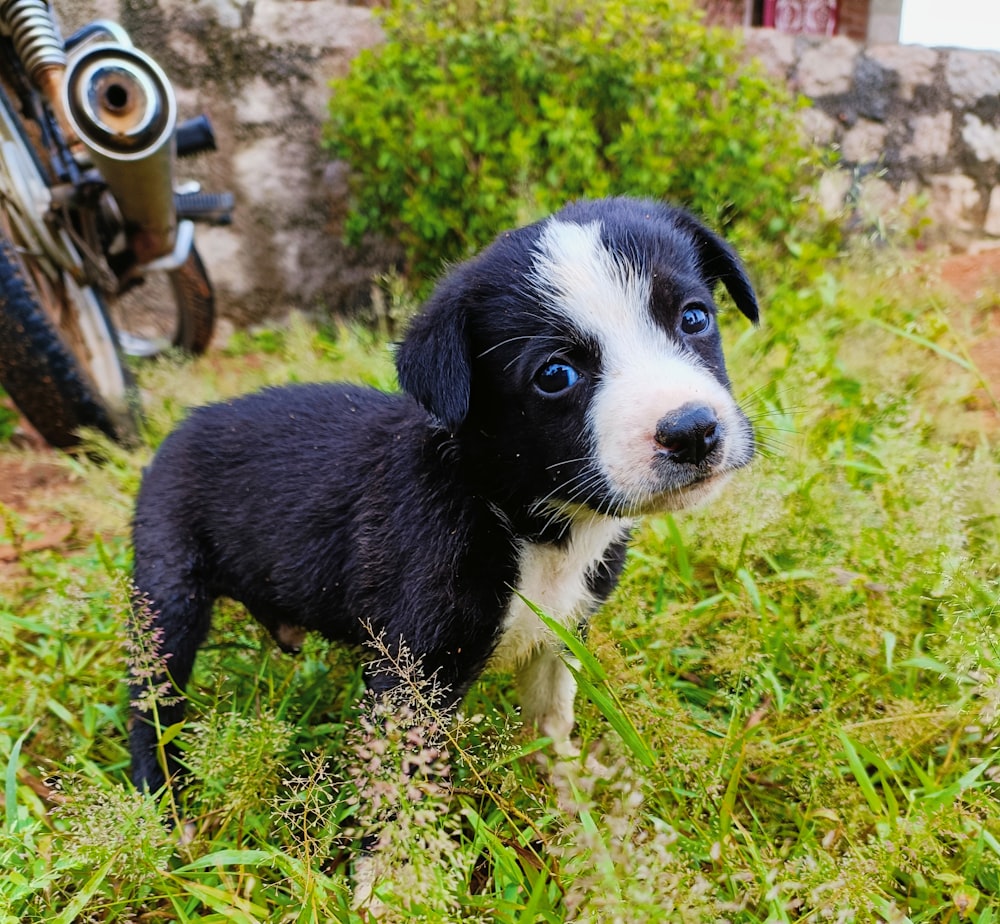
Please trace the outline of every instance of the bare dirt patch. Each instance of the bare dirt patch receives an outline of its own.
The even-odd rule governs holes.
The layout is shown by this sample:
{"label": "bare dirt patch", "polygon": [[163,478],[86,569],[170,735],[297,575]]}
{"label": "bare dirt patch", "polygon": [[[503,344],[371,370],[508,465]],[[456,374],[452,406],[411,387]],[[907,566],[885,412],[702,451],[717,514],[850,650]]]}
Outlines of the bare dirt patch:
{"label": "bare dirt patch", "polygon": [[973,254],[962,254],[944,260],[939,268],[942,282],[967,301],[975,301],[991,293],[995,296],[1000,292],[1000,247]]}
{"label": "bare dirt patch", "polygon": [[28,513],[40,498],[55,496],[67,490],[76,481],[76,477],[54,459],[47,459],[43,454],[3,453],[0,457],[0,502],[22,514]]}
{"label": "bare dirt patch", "polygon": [[952,291],[964,306],[981,306],[984,312],[983,321],[969,350],[969,355],[987,384],[989,394],[982,394],[979,409],[985,412],[994,426],[1000,423],[1000,417],[995,402],[1000,396],[1000,247],[973,254],[958,255],[943,261],[940,267],[940,277],[943,284]]}
{"label": "bare dirt patch", "polygon": [[59,499],[73,490],[79,479],[50,452],[16,452],[0,452],[0,572],[0,584],[16,578],[21,558],[26,553],[49,549],[59,552],[68,550],[76,536],[76,526],[59,508]]}

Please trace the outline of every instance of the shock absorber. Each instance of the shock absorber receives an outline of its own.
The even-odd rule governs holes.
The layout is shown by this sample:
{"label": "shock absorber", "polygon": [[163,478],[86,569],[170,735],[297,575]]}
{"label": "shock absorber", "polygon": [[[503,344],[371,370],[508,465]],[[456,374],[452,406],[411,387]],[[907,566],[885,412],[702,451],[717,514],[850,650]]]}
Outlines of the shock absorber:
{"label": "shock absorber", "polygon": [[0,0],[0,25],[10,36],[14,48],[30,79],[40,90],[56,115],[68,139],[72,137],[61,105],[60,90],[67,63],[63,40],[51,9],[45,0]]}
{"label": "shock absorber", "polygon": [[43,85],[43,73],[52,68],[64,68],[67,61],[62,38],[46,0],[0,0],[0,22],[10,34],[15,50],[32,80],[39,86]]}

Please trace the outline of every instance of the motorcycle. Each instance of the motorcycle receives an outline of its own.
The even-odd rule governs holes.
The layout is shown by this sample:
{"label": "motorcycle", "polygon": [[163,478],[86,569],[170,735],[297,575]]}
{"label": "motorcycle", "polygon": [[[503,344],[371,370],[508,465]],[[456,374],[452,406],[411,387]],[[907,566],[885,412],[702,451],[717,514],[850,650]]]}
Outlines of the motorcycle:
{"label": "motorcycle", "polygon": [[216,148],[213,133],[206,115],[178,124],[176,100],[168,77],[151,57],[133,46],[127,32],[115,22],[98,19],[63,41],[53,9],[45,0],[0,0],[0,383],[22,413],[50,444],[64,449],[78,444],[80,427],[96,428],[125,444],[136,439],[139,417],[138,394],[125,357],[151,357],[173,347],[196,355],[208,348],[216,314],[212,286],[194,242],[194,222],[229,224],[233,205],[231,193],[203,193],[195,184],[175,188],[174,160]]}

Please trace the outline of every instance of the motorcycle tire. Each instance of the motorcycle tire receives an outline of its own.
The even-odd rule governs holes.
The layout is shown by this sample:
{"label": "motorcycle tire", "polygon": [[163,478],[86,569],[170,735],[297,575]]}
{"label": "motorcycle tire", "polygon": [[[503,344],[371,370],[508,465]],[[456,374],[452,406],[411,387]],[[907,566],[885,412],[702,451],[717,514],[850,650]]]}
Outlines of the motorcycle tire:
{"label": "motorcycle tire", "polygon": [[[120,443],[135,442],[139,430],[135,385],[120,359],[116,339],[96,293],[67,280],[59,293],[44,283],[44,294],[26,264],[31,255],[23,255],[8,238],[0,236],[0,382],[21,412],[48,443],[58,448],[71,449],[79,444],[81,428],[94,427]],[[67,329],[60,329],[59,320],[71,314],[89,326],[89,333],[73,338]],[[75,350],[69,344],[77,339]]]}
{"label": "motorcycle tire", "polygon": [[152,357],[172,348],[194,355],[204,353],[210,345],[215,325],[215,310],[214,291],[199,253],[193,245],[184,263],[172,270],[149,272],[143,282],[118,297],[112,305],[111,316],[123,350],[128,356]]}

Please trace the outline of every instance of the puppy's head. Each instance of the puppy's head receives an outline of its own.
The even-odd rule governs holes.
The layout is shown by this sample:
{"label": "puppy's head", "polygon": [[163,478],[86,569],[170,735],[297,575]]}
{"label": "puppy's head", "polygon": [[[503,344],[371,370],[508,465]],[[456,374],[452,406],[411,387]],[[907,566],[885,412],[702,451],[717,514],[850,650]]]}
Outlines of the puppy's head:
{"label": "puppy's head", "polygon": [[749,463],[755,448],[750,424],[733,399],[721,349],[713,290],[722,281],[743,314],[756,323],[759,308],[747,275],[732,248],[686,213],[647,200],[612,199],[572,204],[543,222],[502,235],[476,258],[458,267],[441,283],[413,323],[396,356],[400,382],[458,441],[468,472],[498,503],[528,508],[541,517],[574,518],[594,511],[622,517],[685,507],[708,497],[733,471]]}

